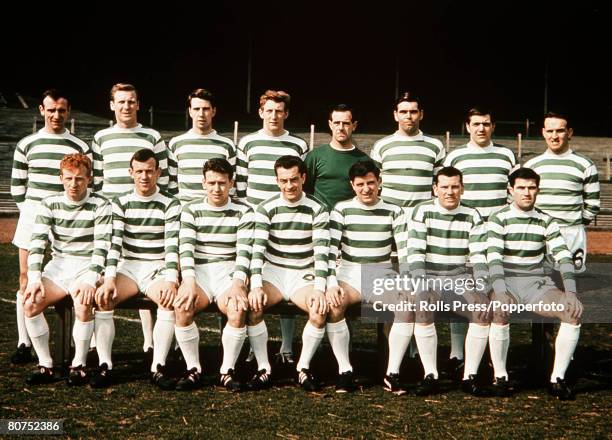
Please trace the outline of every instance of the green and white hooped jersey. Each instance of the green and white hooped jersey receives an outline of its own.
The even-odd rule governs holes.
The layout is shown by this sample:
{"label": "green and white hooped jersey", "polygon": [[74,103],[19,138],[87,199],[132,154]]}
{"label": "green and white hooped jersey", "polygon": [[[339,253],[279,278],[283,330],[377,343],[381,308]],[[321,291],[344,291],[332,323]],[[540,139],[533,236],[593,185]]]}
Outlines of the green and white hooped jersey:
{"label": "green and white hooped jersey", "polygon": [[248,205],[231,200],[223,207],[214,207],[209,204],[206,199],[198,199],[187,204],[182,208],[180,226],[180,252],[181,272],[183,277],[195,277],[195,269],[199,265],[224,261],[235,261],[235,267],[232,278],[246,281],[248,276],[251,257],[254,225],[254,212]]}
{"label": "green and white hooped jersey", "polygon": [[96,194],[91,194],[88,189],[87,197],[78,202],[72,201],[64,193],[44,199],[38,209],[30,244],[28,260],[28,283],[40,282],[44,256],[49,240],[49,233],[52,237],[52,257],[89,259],[91,261],[85,281],[93,287],[104,269],[107,255],[111,245],[112,225],[112,213],[111,204],[104,198]]}
{"label": "green and white hooped jersey", "polygon": [[461,198],[461,203],[469,207],[477,209],[483,218],[487,219],[492,213],[502,208],[508,204],[508,177],[517,166],[515,155],[510,149],[493,143],[486,147],[481,147],[470,142],[448,154],[444,161],[444,166],[452,166],[460,170],[463,174],[464,192]]}
{"label": "green and white hooped jersey", "polygon": [[545,261],[547,255],[551,255],[559,265],[561,274],[567,290],[575,291],[575,284],[572,257],[559,230],[559,226],[554,219],[536,208],[527,212],[521,210],[511,204],[491,215],[487,224],[488,231],[487,248],[487,260],[494,289],[497,293],[505,291],[504,276],[540,276],[546,274]]}
{"label": "green and white hooped jersey", "polygon": [[37,132],[20,140],[17,145],[14,154],[11,179],[11,195],[19,208],[26,199],[38,202],[48,197],[62,193],[64,189],[60,179],[60,163],[65,155],[77,153],[85,154],[92,160],[92,151],[86,143],[73,135],[66,129],[63,134],[56,134],[48,133],[44,127]]}
{"label": "green and white hooped jersey", "polygon": [[170,175],[177,175],[178,187],[178,197],[183,204],[206,196],[202,183],[203,176],[202,172],[204,164],[211,158],[222,158],[227,160],[235,170],[236,164],[236,150],[233,142],[228,138],[219,135],[215,130],[205,135],[201,135],[191,130],[179,136],[172,138],[169,143],[169,167]]}
{"label": "green and white hooped jersey", "polygon": [[370,206],[364,205],[356,198],[337,203],[330,215],[330,251],[328,269],[328,286],[337,286],[336,273],[336,261],[340,257],[342,261],[355,264],[371,264],[390,263],[393,244],[395,242],[400,263],[406,262],[406,228],[407,224],[403,211],[400,207],[385,202],[381,199],[374,205]]}
{"label": "green and white hooped jersey", "polygon": [[127,260],[146,261],[160,260],[165,261],[166,273],[166,281],[178,282],[178,247],[180,223],[180,204],[178,200],[166,192],[158,190],[152,196],[144,197],[137,194],[133,191],[117,197],[112,201],[113,213],[113,228],[112,245],[108,255],[105,276],[110,277],[115,277],[119,259],[123,258]]}
{"label": "green and white hooped jersey", "polygon": [[420,277],[426,274],[439,275],[456,275],[465,273],[468,261],[473,267],[475,277],[487,276],[486,248],[487,244],[487,231],[481,216],[477,210],[460,204],[457,208],[450,210],[444,209],[436,198],[420,204],[414,209],[409,233],[408,246],[408,260],[410,273],[415,277]]}
{"label": "green and white hooped jersey", "polygon": [[381,170],[382,186],[381,195],[384,201],[403,207],[413,207],[423,201],[431,199],[433,176],[441,166],[445,155],[445,151],[442,142],[435,138],[426,136],[420,131],[416,136],[408,136],[402,135],[397,132],[378,141],[374,145],[370,154],[372,159]]}
{"label": "green and white hooped jersey", "polygon": [[237,149],[236,181],[238,198],[250,204],[254,209],[262,202],[279,193],[274,170],[274,162],[282,156],[288,155],[297,156],[304,160],[308,150],[308,145],[304,140],[285,131],[281,136],[268,136],[261,130],[243,137],[239,142]]}
{"label": "green and white hooped jersey", "polygon": [[591,159],[569,149],[565,154],[557,155],[548,151],[526,162],[523,167],[531,168],[540,175],[540,189],[536,201],[536,207],[552,217],[562,226],[568,226],[581,225],[583,220],[593,220],[600,209],[600,189],[597,168]]}
{"label": "green and white hooped jersey", "polygon": [[165,144],[157,130],[142,127],[139,123],[135,128],[122,128],[115,125],[109,128],[98,131],[94,136],[92,143],[94,166],[94,190],[109,199],[133,190],[133,180],[129,173],[130,160],[136,151],[145,148],[152,150],[159,161],[161,173],[157,183],[161,190],[173,192],[176,188],[176,181],[170,179],[168,167],[168,151]]}
{"label": "green and white hooped jersey", "polygon": [[251,282],[252,288],[262,287],[262,268],[265,261],[272,264],[289,269],[300,270],[314,268],[315,281],[315,289],[325,291],[328,268],[329,246],[330,241],[329,228],[329,215],[324,205],[312,196],[304,193],[299,201],[291,203],[278,194],[262,203],[256,208],[253,253],[251,263]]}

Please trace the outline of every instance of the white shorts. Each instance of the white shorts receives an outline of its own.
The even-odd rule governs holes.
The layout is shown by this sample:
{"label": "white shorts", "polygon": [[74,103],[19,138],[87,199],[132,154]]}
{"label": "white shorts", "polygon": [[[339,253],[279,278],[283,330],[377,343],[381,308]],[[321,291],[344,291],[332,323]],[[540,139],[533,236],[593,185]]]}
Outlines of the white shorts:
{"label": "white shorts", "polygon": [[214,302],[222,294],[226,292],[231,288],[233,271],[236,263],[229,261],[219,262],[206,264],[196,265],[195,270],[196,282],[207,296],[210,302]]}
{"label": "white shorts", "polygon": [[164,278],[165,272],[165,261],[161,260],[148,261],[130,260],[121,259],[119,262],[117,269],[117,273],[120,273],[134,281],[137,285],[140,292],[146,295],[148,288],[154,283]]}
{"label": "white shorts", "polygon": [[363,264],[347,263],[345,262],[337,267],[336,276],[338,282],[342,282],[348,284],[360,293],[362,302],[371,303],[376,299],[380,299],[380,295],[374,295],[374,280],[389,277],[394,278],[397,274],[390,265],[382,264]]}
{"label": "white shorts", "polygon": [[21,249],[29,250],[32,233],[40,203],[30,200],[26,200],[22,205],[12,244]]}
{"label": "white shorts", "polygon": [[83,281],[89,269],[90,263],[90,258],[77,258],[53,257],[48,263],[43,270],[42,277],[51,281],[67,293],[73,294],[76,287],[79,282]]}
{"label": "white shorts", "polygon": [[516,298],[519,304],[533,304],[539,302],[546,292],[557,288],[551,278],[547,276],[527,276],[523,277],[506,277],[505,280],[507,290]]}
{"label": "white shorts", "polygon": [[[567,246],[571,253],[574,264],[574,269],[575,273],[583,273],[586,269],[587,247],[587,236],[585,227],[582,225],[576,225],[574,226],[560,227],[560,231],[565,241]],[[558,264],[554,266],[558,271]]]}
{"label": "white shorts", "polygon": [[304,287],[309,286],[313,286],[315,277],[314,273],[314,269],[309,269],[297,270],[280,267],[266,262],[262,269],[262,280],[272,284],[281,292],[285,301],[290,301],[295,292]]}

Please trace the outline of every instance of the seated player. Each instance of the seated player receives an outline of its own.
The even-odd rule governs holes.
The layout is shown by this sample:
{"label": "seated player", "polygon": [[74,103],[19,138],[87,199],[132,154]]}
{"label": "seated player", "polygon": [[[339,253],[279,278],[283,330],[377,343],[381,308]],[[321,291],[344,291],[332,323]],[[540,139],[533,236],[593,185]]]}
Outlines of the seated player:
{"label": "seated player", "polygon": [[246,322],[248,303],[246,282],[251,254],[254,214],[248,205],[231,200],[228,195],[234,183],[232,166],[226,159],[211,158],[203,166],[203,184],[207,197],[194,200],[183,207],[181,215],[180,238],[180,256],[182,280],[174,305],[176,319],[175,334],[187,365],[187,371],[177,384],[177,390],[189,390],[201,386],[201,365],[199,359],[199,332],[194,321],[194,315],[209,306],[212,302],[216,302],[220,311],[229,319],[222,333],[223,361],[220,370],[220,384],[230,391],[241,391],[241,385],[234,377],[235,364],[247,335]]}
{"label": "seated player", "polygon": [[[350,334],[345,318],[345,312],[349,305],[372,300],[372,289],[365,286],[362,291],[362,270],[370,270],[374,272],[384,268],[392,270],[391,255],[393,241],[401,252],[400,261],[405,262],[405,245],[401,240],[405,235],[406,222],[401,208],[383,201],[379,196],[379,189],[381,184],[380,171],[372,161],[364,160],[352,164],[348,174],[351,186],[357,197],[337,203],[330,215],[330,231],[331,239],[326,297],[329,307],[326,329],[332,348],[338,362],[339,376],[336,388],[336,392],[351,392],[354,388],[353,371],[349,358],[349,346]],[[336,260],[341,259],[340,267],[336,268]]]}
{"label": "seated player", "polygon": [[[572,400],[576,397],[573,390],[565,380],[565,375],[579,338],[581,317],[583,306],[577,297],[572,256],[564,241],[557,223],[553,218],[534,207],[539,190],[540,176],[530,168],[520,168],[509,176],[509,189],[514,202],[490,216],[488,226],[487,257],[494,291],[492,299],[503,305],[519,303],[541,305],[533,310],[537,314],[551,318],[558,318],[561,322],[555,344],[555,359],[548,392],[561,400]],[[508,374],[506,370],[506,363],[509,341],[508,312],[499,307],[495,309],[489,339],[489,345],[494,369],[495,385],[499,395],[508,395]],[[558,289],[546,272],[545,258],[550,254],[559,266],[563,281],[565,292]],[[552,309],[551,304],[557,304],[553,311],[546,311]]]}
{"label": "seated player", "polygon": [[[437,336],[434,320],[435,312],[420,305],[444,304],[450,310],[470,321],[465,344],[465,361],[462,387],[464,391],[477,396],[485,395],[485,391],[479,386],[476,375],[487,343],[489,327],[487,310],[489,285],[485,253],[486,243],[486,229],[479,212],[462,204],[461,199],[464,189],[462,172],[453,167],[443,167],[434,178],[433,190],[435,198],[418,205],[413,213],[408,242],[408,262],[415,292],[416,308],[416,322],[414,334],[425,373],[424,379],[416,389],[416,395],[426,395],[438,391],[437,348]],[[467,262],[473,266],[473,277],[468,273]]]}
{"label": "seated player", "polygon": [[[76,153],[64,156],[60,164],[60,178],[65,191],[61,194],[45,198],[38,211],[32,235],[28,260],[28,285],[25,291],[26,326],[39,360],[39,370],[26,381],[30,384],[48,383],[54,381],[52,368],[53,364],[49,349],[49,329],[43,313],[46,308],[71,295],[73,299],[76,318],[73,329],[75,352],[68,378],[68,386],[87,384],[88,377],[85,367],[89,344],[94,331],[93,302],[96,286],[101,277],[110,245],[112,228],[112,215],[110,203],[102,197],[90,192],[88,186],[92,180],[92,162],[86,155]],[[49,243],[49,232],[52,237],[52,258],[41,273],[44,255]]]}
{"label": "seated player", "polygon": [[261,203],[256,209],[253,251],[251,263],[251,290],[249,294],[250,309],[247,319],[247,331],[258,365],[258,371],[249,384],[250,389],[259,389],[269,387],[271,370],[267,350],[268,333],[263,317],[264,310],[282,301],[290,301],[308,314],[308,320],[302,335],[302,350],[297,364],[298,382],[302,388],[308,391],[318,390],[320,386],[310,370],[310,362],[325,333],[325,320],[328,309],[325,294],[329,248],[329,215],[324,206],[313,197],[304,193],[303,188],[306,177],[306,167],[298,156],[282,156],[273,164],[280,193]]}
{"label": "seated player", "polygon": [[134,182],[134,190],[116,197],[113,201],[113,231],[112,244],[108,256],[103,285],[96,292],[95,332],[100,365],[98,372],[91,379],[91,387],[104,387],[110,385],[112,366],[111,353],[115,332],[113,316],[115,306],[133,296],[143,293],[158,304],[157,317],[153,333],[153,361],[151,367],[151,382],[164,390],[174,389],[176,383],[165,371],[166,358],[173,339],[175,318],[172,306],[177,291],[178,277],[178,244],[180,205],[178,200],[158,188],[157,181],[160,175],[159,163],[154,151],[142,148],[134,154],[130,162],[129,172]]}

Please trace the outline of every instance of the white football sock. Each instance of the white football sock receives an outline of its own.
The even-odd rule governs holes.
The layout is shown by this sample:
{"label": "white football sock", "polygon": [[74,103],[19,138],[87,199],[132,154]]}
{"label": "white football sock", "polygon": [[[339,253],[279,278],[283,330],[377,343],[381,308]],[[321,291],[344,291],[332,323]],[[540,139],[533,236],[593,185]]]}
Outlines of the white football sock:
{"label": "white football sock", "polygon": [[342,373],[353,370],[349,357],[349,351],[350,333],[345,319],[344,319],[336,323],[327,323],[326,326],[327,335],[334,354],[338,363],[339,373]]}
{"label": "white football sock", "polygon": [[280,323],[282,342],[280,350],[281,353],[293,353],[292,345],[295,331],[295,317],[290,317],[280,316]]}
{"label": "white football sock", "polygon": [[556,383],[558,378],[563,380],[565,377],[565,373],[571,360],[579,339],[580,329],[581,325],[574,325],[567,323],[561,323],[559,329],[555,342],[555,356],[553,370],[551,376],[551,382]]}
{"label": "white football sock", "polygon": [[140,309],[139,312],[144,340],[143,345],[143,351],[147,351],[149,348],[153,348],[154,344],[154,336],[153,334],[154,330],[153,319],[151,311],[146,309]]}
{"label": "white football sock", "polygon": [[174,329],[176,338],[186,363],[186,367],[188,371],[194,368],[196,368],[198,372],[202,371],[201,365],[199,359],[199,332],[196,323],[192,322],[191,324],[185,327],[181,327],[175,326]]}
{"label": "white football sock", "polygon": [[228,322],[224,328],[222,333],[223,361],[220,370],[220,374],[226,374],[230,369],[234,369],[237,360],[247,335],[247,331],[246,326],[238,328],[230,326]]}
{"label": "white football sock", "polygon": [[467,330],[468,330],[468,324],[462,322],[460,323],[452,322],[449,324],[450,328],[451,350],[450,353],[449,358],[455,358],[460,360],[464,360],[464,348]]}
{"label": "white football sock", "polygon": [[510,337],[509,324],[503,325],[492,323],[490,327],[489,338],[489,347],[494,370],[494,376],[497,378],[505,377],[507,380],[508,376],[506,368],[506,364],[508,349],[510,341]]}
{"label": "white football sock", "polygon": [[113,367],[111,357],[112,347],[115,335],[115,329],[113,317],[114,311],[96,311],[94,317],[94,322],[97,346],[97,352],[99,359],[99,365],[106,363],[110,371]]}
{"label": "white football sock", "polygon": [[271,372],[271,367],[269,362],[267,349],[268,333],[265,321],[263,321],[254,326],[247,326],[247,333],[251,347],[252,348],[256,358],[259,370],[265,369],[269,375]]}
{"label": "white football sock", "polygon": [[436,380],[438,378],[437,363],[437,334],[435,324],[425,325],[416,324],[414,330],[414,334],[424,371],[424,377],[432,373]]}
{"label": "white football sock", "polygon": [[398,322],[394,322],[390,330],[388,339],[389,351],[389,357],[388,366],[386,374],[388,375],[393,374],[399,374],[402,361],[413,334],[415,325],[414,323]]}
{"label": "white football sock", "polygon": [[82,366],[86,366],[88,350],[94,333],[94,320],[83,322],[77,319],[75,319],[72,333],[75,346],[75,354],[72,363],[72,367]]}
{"label": "white football sock", "polygon": [[170,310],[157,309],[157,317],[153,331],[153,361],[151,367],[152,372],[157,372],[157,365],[165,366],[167,356],[172,344],[174,334],[175,318],[175,312]]}
{"label": "white football sock", "polygon": [[311,360],[325,334],[325,328],[317,328],[310,323],[310,321],[306,323],[302,336],[302,349],[298,363],[296,367],[298,372],[304,369],[309,369]]}
{"label": "white football sock", "polygon": [[468,379],[470,375],[476,375],[483,355],[487,345],[490,327],[489,325],[478,325],[474,323],[470,323],[467,333],[465,344],[465,362],[463,380]]}
{"label": "white football sock", "polygon": [[28,347],[32,347],[32,343],[28,335],[27,329],[25,323],[25,316],[23,304],[23,297],[20,292],[17,292],[16,297],[16,312],[18,335],[18,346],[22,344]]}
{"label": "white football sock", "polygon": [[49,328],[43,313],[41,313],[33,317],[25,317],[25,325],[35,351],[39,360],[38,364],[45,367],[52,368],[53,366],[53,361],[50,354],[49,343]]}

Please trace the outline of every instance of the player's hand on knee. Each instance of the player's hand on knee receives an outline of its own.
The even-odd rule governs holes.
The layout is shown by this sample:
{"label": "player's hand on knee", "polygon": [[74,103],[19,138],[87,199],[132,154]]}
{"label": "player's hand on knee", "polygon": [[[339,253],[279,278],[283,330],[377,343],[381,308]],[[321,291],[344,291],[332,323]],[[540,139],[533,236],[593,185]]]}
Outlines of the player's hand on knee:
{"label": "player's hand on knee", "polygon": [[117,295],[117,291],[116,287],[115,278],[111,277],[106,277],[103,286],[97,290],[96,295],[96,303],[101,305],[102,307],[106,307],[110,304],[111,300],[116,299]]}
{"label": "player's hand on knee", "polygon": [[252,310],[256,312],[263,310],[263,308],[267,303],[267,296],[263,288],[259,287],[253,289],[249,292],[248,297],[249,304]]}
{"label": "player's hand on knee", "polygon": [[249,303],[246,285],[244,283],[242,280],[233,280],[232,287],[228,293],[225,306],[229,307],[231,301],[233,301],[233,306],[235,311],[247,311],[249,308]]}
{"label": "player's hand on knee", "polygon": [[160,303],[164,308],[168,308],[172,307],[172,305],[177,294],[177,286],[175,282],[169,281],[164,281],[161,285],[159,293]]}
{"label": "player's hand on knee", "polygon": [[329,307],[325,298],[325,294],[321,291],[315,289],[309,300],[309,308],[317,313],[321,315],[326,315]]}
{"label": "player's hand on knee", "polygon": [[[510,292],[506,291],[506,292],[500,295],[498,299],[498,301],[502,304],[510,305],[513,304],[517,304],[517,300],[516,299]],[[500,310],[500,316],[503,318],[508,318],[509,314],[509,312],[507,308],[502,307]]]}
{"label": "player's hand on knee", "polygon": [[26,287],[23,293],[23,304],[25,304],[28,300],[34,304],[36,303],[36,297],[43,287],[41,283],[40,282],[36,282],[31,284]]}
{"label": "player's hand on knee", "polygon": [[83,282],[77,284],[74,294],[78,300],[80,304],[87,306],[91,305],[91,303],[95,293],[95,287]]}
{"label": "player's hand on knee", "polygon": [[570,315],[574,319],[579,319],[583,312],[583,306],[581,302],[577,297],[577,295],[573,292],[565,292],[564,297],[564,304]]}
{"label": "player's hand on knee", "polygon": [[326,291],[325,296],[327,303],[332,307],[337,307],[341,306],[345,295],[343,287],[338,286],[334,286],[332,287],[328,287]]}
{"label": "player's hand on knee", "polygon": [[182,308],[186,311],[188,311],[194,306],[197,295],[196,285],[195,282],[195,278],[188,277],[190,278],[184,278],[183,282],[178,289],[177,293],[172,304],[175,309],[179,309]]}

